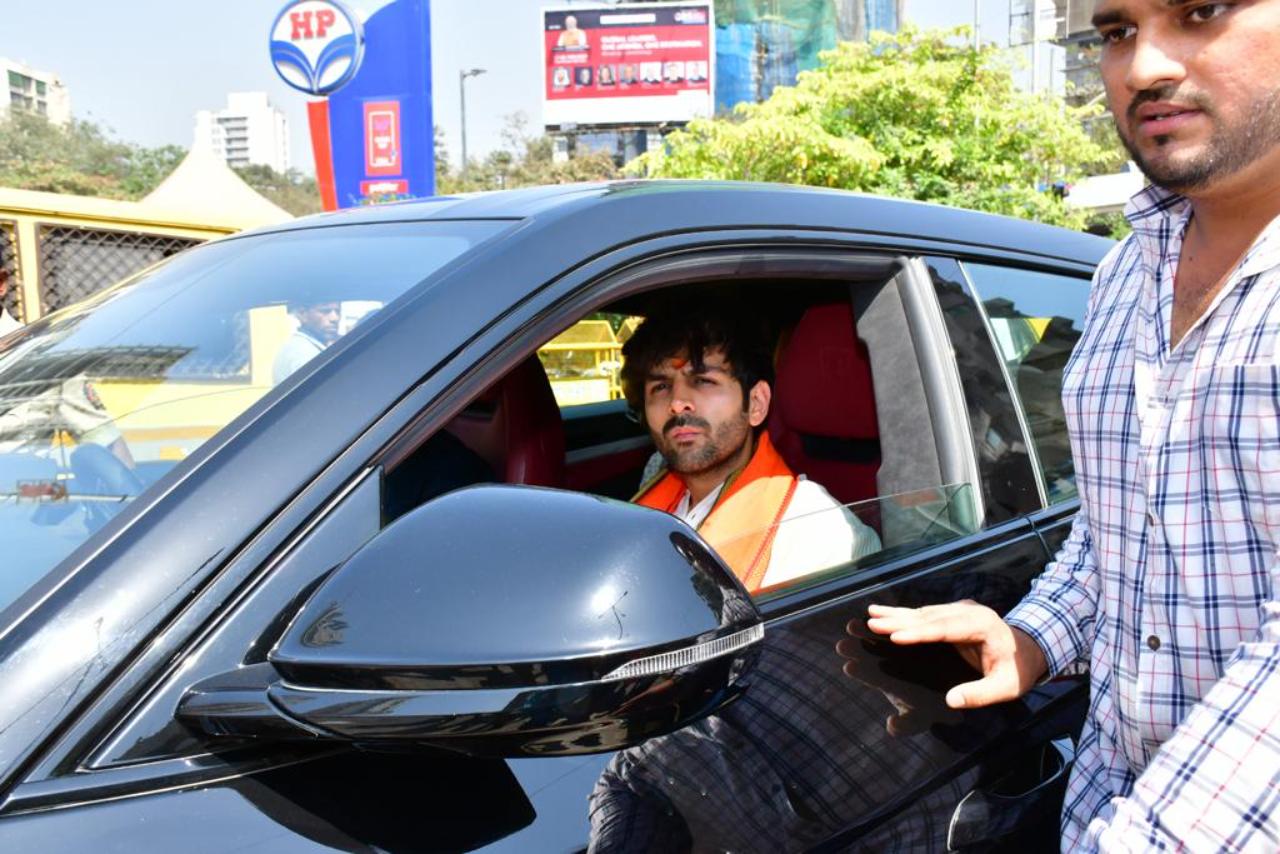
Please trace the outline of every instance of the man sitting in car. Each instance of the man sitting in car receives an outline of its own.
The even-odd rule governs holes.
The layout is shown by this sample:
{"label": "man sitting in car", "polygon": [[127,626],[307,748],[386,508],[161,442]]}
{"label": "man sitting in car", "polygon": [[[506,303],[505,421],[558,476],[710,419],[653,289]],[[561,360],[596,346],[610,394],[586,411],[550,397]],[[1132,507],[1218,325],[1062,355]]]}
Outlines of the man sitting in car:
{"label": "man sitting in car", "polygon": [[811,573],[858,559],[880,550],[879,537],[817,483],[794,474],[774,448],[764,428],[772,396],[773,356],[756,318],[717,308],[707,311],[676,305],[648,318],[623,347],[622,388],[631,407],[642,414],[665,466],[645,483],[632,501],[677,515],[697,530],[752,593]]}

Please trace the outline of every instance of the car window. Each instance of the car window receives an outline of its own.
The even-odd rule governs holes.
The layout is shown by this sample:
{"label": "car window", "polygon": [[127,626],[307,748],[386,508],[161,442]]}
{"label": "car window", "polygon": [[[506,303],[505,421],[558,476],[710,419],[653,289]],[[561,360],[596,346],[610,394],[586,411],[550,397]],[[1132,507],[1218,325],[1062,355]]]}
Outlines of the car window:
{"label": "car window", "polygon": [[614,312],[596,312],[579,321],[539,348],[538,356],[550,382],[557,403],[562,409],[622,399],[620,372],[623,362],[622,347],[643,318]]}
{"label": "car window", "polygon": [[1081,334],[1090,285],[1088,279],[1001,266],[968,263],[964,266],[987,312],[992,336],[1015,387],[1039,461],[1050,505],[1076,497],[1075,476],[1061,398],[1062,376],[1068,359]]}
{"label": "car window", "polygon": [[[973,484],[943,482],[935,443],[943,427],[932,423],[920,371],[901,370],[910,353],[910,329],[899,302],[886,299],[882,308],[854,309],[847,283],[806,282],[790,289],[768,281],[752,288],[725,282],[722,299],[756,303],[772,325],[765,342],[773,352],[776,369],[767,431],[784,461],[801,477],[782,517],[754,514],[741,526],[735,510],[732,542],[712,533],[710,521],[698,529],[752,590],[783,592],[818,575],[826,579],[854,574],[866,566],[980,530],[983,518]],[[653,488],[663,464],[640,414],[623,407],[604,409],[594,396],[619,395],[620,342],[643,324],[643,314],[612,312],[582,316],[537,350],[538,361],[517,364],[388,472],[383,514],[387,522],[450,490],[476,483],[508,482],[573,489],[622,500],[636,500]],[[878,405],[877,384],[896,389],[893,407]],[[557,387],[598,384],[599,391],[562,394]],[[896,286],[888,278],[867,283],[870,290],[891,292]],[[742,558],[771,552],[772,558],[745,568]],[[877,335],[860,341],[859,322],[874,325]],[[560,412],[558,419],[537,401],[552,396]],[[678,298],[676,286],[647,305]],[[894,464],[890,476],[884,476],[883,461]],[[583,410],[591,417],[578,419],[573,410]],[[628,303],[642,312],[646,303]]]}
{"label": "car window", "polygon": [[1002,360],[994,347],[981,310],[971,293],[958,262],[950,258],[935,257],[927,259],[936,297],[945,323],[965,396],[979,470],[987,525],[998,524],[1041,508],[1042,504],[1027,439]]}
{"label": "car window", "polygon": [[377,310],[453,258],[506,226],[499,222],[441,222],[332,227],[235,238],[198,247],[11,336],[0,354],[0,522],[9,556],[0,575],[0,609],[10,603],[149,486],[285,378]]}
{"label": "car window", "polygon": [[797,512],[790,512],[780,523],[716,545],[722,557],[729,562],[746,547],[750,551],[765,545],[761,566],[756,568],[759,582],[747,584],[757,598],[765,600],[803,588],[852,575],[892,559],[978,532],[979,527],[971,484],[953,484],[885,496],[848,505],[833,504],[821,509],[809,509],[829,502],[829,497],[816,490]]}

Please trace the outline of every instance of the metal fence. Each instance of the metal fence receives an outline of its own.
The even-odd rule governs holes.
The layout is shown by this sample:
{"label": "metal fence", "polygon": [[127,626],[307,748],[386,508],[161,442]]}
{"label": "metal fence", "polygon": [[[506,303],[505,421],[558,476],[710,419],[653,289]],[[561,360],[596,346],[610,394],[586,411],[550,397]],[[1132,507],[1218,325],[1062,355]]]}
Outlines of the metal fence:
{"label": "metal fence", "polygon": [[23,320],[25,316],[23,309],[23,298],[15,231],[15,223],[11,221],[0,221],[0,278],[6,278],[8,285],[7,293],[3,300],[3,306],[14,319]]}
{"label": "metal fence", "polygon": [[41,299],[46,312],[53,311],[81,300],[155,263],[202,242],[198,239],[174,236],[57,225],[43,225],[38,228]]}

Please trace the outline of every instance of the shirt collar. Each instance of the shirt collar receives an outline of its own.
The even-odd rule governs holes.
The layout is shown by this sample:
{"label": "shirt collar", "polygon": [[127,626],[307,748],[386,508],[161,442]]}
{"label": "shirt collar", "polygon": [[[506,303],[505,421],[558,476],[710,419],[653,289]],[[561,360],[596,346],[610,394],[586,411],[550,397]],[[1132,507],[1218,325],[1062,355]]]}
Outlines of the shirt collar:
{"label": "shirt collar", "polygon": [[[1154,269],[1172,238],[1183,233],[1192,211],[1191,203],[1186,196],[1149,184],[1145,189],[1131,197],[1124,210],[1125,217],[1130,222],[1143,253]],[[1280,216],[1266,226],[1246,253],[1237,270],[1238,278],[1251,276],[1280,266]]]}
{"label": "shirt collar", "polygon": [[1144,189],[1130,198],[1124,210],[1124,215],[1136,232],[1149,234],[1157,230],[1171,219],[1181,214],[1189,214],[1191,204],[1184,196],[1153,185],[1147,185]]}
{"label": "shirt collar", "polygon": [[691,505],[691,493],[686,489],[676,510],[676,514],[696,530],[709,515],[724,488],[727,481],[723,481],[713,489],[696,505]]}

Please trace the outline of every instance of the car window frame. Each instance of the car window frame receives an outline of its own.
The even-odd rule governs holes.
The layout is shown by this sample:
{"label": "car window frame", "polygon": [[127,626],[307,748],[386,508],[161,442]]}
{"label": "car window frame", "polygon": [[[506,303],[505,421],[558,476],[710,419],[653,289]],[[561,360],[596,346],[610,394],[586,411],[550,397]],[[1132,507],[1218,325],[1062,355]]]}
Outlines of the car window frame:
{"label": "car window frame", "polygon": [[[91,706],[80,710],[23,775],[20,783],[0,807],[0,816],[23,809],[24,794],[36,794],[60,806],[152,791],[258,770],[237,764],[212,770],[189,758],[183,768],[153,765],[84,771],[76,763],[96,750],[95,734],[114,729],[142,695],[156,686],[167,672],[157,666],[188,651],[191,638],[229,611],[224,593],[254,580],[285,553],[305,526],[323,519],[336,498],[369,468],[392,465],[409,452],[404,438],[411,434],[427,435],[442,426],[498,374],[536,351],[536,342],[549,339],[567,316],[579,316],[628,294],[654,288],[654,265],[668,281],[681,275],[680,263],[721,250],[734,256],[725,272],[741,272],[745,257],[748,266],[764,264],[771,253],[790,262],[806,253],[919,258],[910,245],[937,250],[934,242],[851,233],[815,232],[797,229],[733,229],[670,235],[638,241],[600,256],[523,295],[454,354],[405,393],[397,404],[347,447],[266,523],[254,543],[275,546],[242,549],[193,605],[155,634],[144,653],[112,677]],[[777,597],[760,608],[768,620],[837,602],[885,580],[935,562],[943,555],[962,553],[1031,523],[1022,519],[904,556],[846,577]],[[918,284],[927,303],[933,299],[927,274]],[[56,776],[39,776],[38,770],[59,769]]]}
{"label": "car window frame", "polygon": [[[976,307],[985,327],[1007,387],[1013,401],[1026,445],[1040,499],[1040,512],[1058,506],[1078,504],[1079,494],[1051,503],[1040,454],[1039,443],[1032,430],[1015,374],[1010,370],[1007,361],[1004,357],[989,313],[983,300],[982,292],[975,282],[965,261],[961,259],[958,264],[971,301]],[[1086,284],[1084,304],[1080,307],[1082,319],[1086,315],[1089,296],[1091,275],[1081,275],[1079,271],[1068,271],[1050,267],[995,263],[971,257],[967,262],[992,267],[1012,267],[1021,271],[1077,280]]]}

